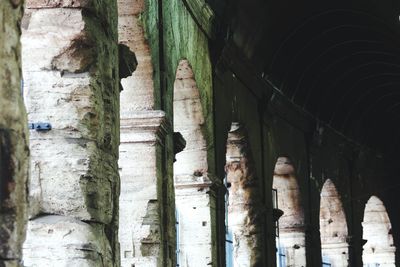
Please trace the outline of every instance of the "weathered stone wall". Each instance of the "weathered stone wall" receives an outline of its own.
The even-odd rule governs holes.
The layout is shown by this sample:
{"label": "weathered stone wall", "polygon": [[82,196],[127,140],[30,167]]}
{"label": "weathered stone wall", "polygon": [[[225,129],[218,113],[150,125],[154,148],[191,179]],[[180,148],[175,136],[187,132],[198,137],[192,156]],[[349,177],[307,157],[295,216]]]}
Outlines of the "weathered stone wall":
{"label": "weathered stone wall", "polygon": [[115,0],[89,1],[53,1],[31,0],[26,3],[26,11],[23,23],[23,58],[24,90],[29,122],[49,122],[53,128],[49,131],[31,131],[30,140],[31,144],[30,215],[27,237],[24,247],[24,266],[119,266],[118,220],[119,177],[117,164],[119,140],[119,107],[117,25],[117,8]]}
{"label": "weathered stone wall", "polygon": [[28,158],[29,152],[26,114],[21,93],[21,75],[20,36],[21,32],[19,26],[22,13],[23,1],[8,0],[0,2],[0,19],[1,23],[0,30],[0,266],[21,266],[22,250],[22,244],[25,238],[26,223],[27,217],[27,187],[28,169],[29,163]]}
{"label": "weathered stone wall", "polygon": [[[362,229],[363,211],[369,196],[376,193],[383,198],[388,197],[383,193],[388,191],[380,177],[386,176],[394,170],[384,166],[389,166],[378,153],[351,141],[328,127],[313,122],[312,118],[298,113],[296,107],[291,107],[289,102],[280,102],[279,93],[268,100],[263,100],[264,95],[257,95],[257,91],[252,89],[257,84],[243,78],[248,78],[246,70],[228,61],[235,62],[235,58],[229,58],[218,65],[214,82],[216,129],[216,137],[218,170],[223,163],[222,156],[225,156],[222,146],[226,141],[227,124],[233,116],[246,123],[246,127],[250,128],[253,133],[249,139],[255,149],[255,160],[260,159],[262,163],[256,167],[262,170],[262,183],[265,187],[264,194],[264,202],[266,210],[266,233],[265,252],[268,257],[267,266],[274,265],[275,249],[274,226],[270,211],[272,204],[270,192],[273,186],[273,167],[278,156],[289,155],[296,167],[296,176],[298,183],[298,193],[304,209],[303,231],[302,236],[297,235],[298,241],[302,240],[306,249],[306,266],[320,266],[322,259],[319,221],[320,217],[320,206],[321,190],[327,178],[331,179],[335,185],[343,203],[343,210],[348,227],[347,237],[342,237],[348,244],[349,266],[362,266]],[[263,143],[257,143],[260,135]],[[262,147],[262,152],[258,154],[258,147]],[[305,264],[303,259],[299,264]],[[300,258],[304,259],[304,252]],[[262,127],[261,132],[258,127]],[[395,212],[394,207],[391,212]]]}
{"label": "weathered stone wall", "polygon": [[[186,58],[191,64],[199,94],[193,101],[200,104],[204,118],[201,129],[204,139],[192,139],[199,143],[207,160],[192,168],[207,169],[207,177],[213,182],[219,182],[224,175],[226,138],[232,118],[245,123],[248,130],[256,172],[248,177],[260,177],[260,199],[254,198],[260,206],[260,216],[266,219],[264,243],[253,250],[269,259],[261,266],[273,266],[275,259],[271,193],[274,163],[278,155],[289,154],[298,168],[298,189],[295,198],[303,200],[304,218],[294,223],[304,224],[306,230],[293,238],[306,241],[307,251],[307,266],[321,266],[321,251],[319,227],[321,189],[328,176],[334,182],[343,201],[345,218],[349,226],[348,234],[350,266],[361,266],[363,209],[370,195],[374,193],[385,198],[385,186],[379,178],[385,173],[380,155],[348,140],[334,131],[321,128],[310,118],[303,128],[298,117],[285,114],[288,103],[279,106],[270,114],[264,108],[275,105],[270,95],[256,95],[252,84],[238,78],[241,72],[219,68],[213,77],[208,38],[193,18],[182,0],[150,1],[119,0],[119,41],[135,53],[139,64],[138,70],[122,82],[122,110],[119,114],[119,98],[117,50],[117,15],[116,0],[30,0],[27,4],[24,22],[23,53],[24,89],[30,122],[50,122],[54,128],[50,131],[31,131],[30,220],[24,250],[24,266],[132,266],[175,266],[175,226],[172,160],[174,156],[171,123],[174,119],[173,88],[179,61]],[[16,0],[3,0],[0,5],[3,33],[0,37],[0,70],[1,90],[0,94],[1,226],[0,260],[11,266],[18,266],[21,257],[20,246],[24,239],[25,189],[28,166],[26,122],[19,90],[20,76],[19,66],[18,23],[21,13],[21,3]],[[202,214],[211,214],[207,220],[193,215],[193,223],[200,222],[207,231],[205,245],[208,254],[200,253],[214,266],[222,266],[225,235],[221,207],[212,191],[208,197],[201,193],[195,196],[185,189],[184,198],[190,195],[198,205],[203,205]],[[119,199],[118,154],[120,113],[121,119],[122,144],[119,162],[123,193]],[[118,200],[122,205],[120,239],[123,248],[119,254],[117,238]],[[239,173],[237,161],[228,166]],[[393,204],[391,209],[385,221],[397,210]],[[240,211],[236,217],[247,216],[246,211]],[[252,260],[251,256],[244,259],[245,264]],[[188,234],[196,228],[186,228]],[[392,231],[388,225],[384,231]],[[220,179],[213,178],[216,172]]]}
{"label": "weathered stone wall", "polygon": [[260,178],[258,179],[260,193],[259,202],[260,207],[258,216],[262,217],[263,223],[263,236],[262,247],[257,248],[261,252],[263,266],[275,266],[276,251],[275,247],[274,226],[272,212],[272,181],[273,169],[276,158],[271,145],[269,142],[269,134],[263,124],[263,102],[259,101],[245,86],[242,81],[238,79],[236,75],[228,69],[221,66],[215,78],[214,83],[215,130],[216,159],[218,175],[222,176],[225,175],[226,156],[226,149],[229,130],[233,121],[239,121],[246,128],[248,145],[251,146],[251,151],[254,169],[254,176]]}
{"label": "weathered stone wall", "polygon": [[228,185],[228,213],[227,227],[232,232],[233,252],[233,266],[265,266],[263,252],[264,216],[262,208],[262,199],[261,194],[260,181],[256,173],[253,157],[244,127],[238,123],[232,123],[232,127],[228,135],[227,146],[226,166],[225,166]]}
{"label": "weathered stone wall", "polygon": [[295,169],[291,160],[287,157],[279,157],[276,162],[273,179],[273,183],[272,187],[277,190],[278,204],[278,208],[283,211],[283,215],[279,219],[279,236],[277,239],[277,247],[285,256],[285,261],[288,266],[306,266],[306,243],[304,210],[302,197],[300,191]]}
{"label": "weathered stone wall", "polygon": [[169,266],[173,263],[164,257],[163,239],[164,237],[162,231],[166,231],[165,227],[161,219],[161,212],[163,199],[159,195],[162,184],[162,169],[160,165],[162,161],[162,145],[164,144],[165,136],[170,129],[165,117],[165,113],[161,111],[147,111],[133,114],[129,120],[124,118],[121,122],[120,173],[121,174],[120,219],[120,234],[122,266]]}
{"label": "weathered stone wall", "polygon": [[[167,119],[173,123],[173,89],[179,62],[185,58],[190,63],[199,93],[204,119],[202,127],[203,134],[207,147],[207,156],[208,176],[213,182],[222,178],[214,179],[215,173],[214,129],[212,79],[212,67],[211,63],[208,38],[196,23],[183,1],[178,0],[166,1],[151,0],[147,2],[146,12],[143,16],[147,39],[151,48],[152,59],[154,70],[155,94],[160,97],[156,104],[166,112]],[[210,225],[206,226],[214,229],[211,234],[212,246],[212,258],[209,263],[213,266],[218,266],[217,251],[217,213],[222,211],[217,209],[216,199],[219,195],[213,190],[209,190],[210,196]],[[168,238],[172,248],[172,240],[175,236],[175,229],[170,226],[175,226],[174,208],[170,207],[176,203],[173,194],[169,193],[165,204],[170,205],[164,208],[167,217],[165,223],[169,226]],[[172,148],[171,139],[167,139],[166,148],[166,177],[173,177],[173,171],[171,163]],[[174,191],[173,181],[168,178],[164,186],[169,192]],[[224,242],[224,237],[218,241]],[[223,226],[221,230],[223,235]]]}
{"label": "weathered stone wall", "polygon": [[366,242],[363,248],[363,265],[374,265],[379,264],[379,266],[390,267],[395,267],[395,255],[396,247],[394,246],[392,232],[392,226],[385,207],[382,201],[377,196],[372,196],[367,202],[365,207],[363,223],[362,222],[363,230],[363,238]]}
{"label": "weathered stone wall", "polygon": [[349,256],[347,239],[348,235],[347,223],[340,195],[338,193],[335,186],[331,180],[327,178],[321,190],[320,213],[320,224],[321,246],[322,261],[331,264],[336,267],[344,267],[348,266],[348,260]]}
{"label": "weathered stone wall", "polygon": [[175,202],[178,216],[177,220],[178,224],[177,226],[179,234],[178,239],[178,264],[183,267],[196,266],[206,266],[212,262],[212,233],[211,210],[210,187],[212,183],[208,173],[207,152],[207,145],[203,133],[204,118],[199,91],[197,87],[195,77],[189,62],[186,60],[181,60],[178,66],[174,88],[174,132],[179,132],[185,141],[186,145],[182,152],[178,153],[174,165]]}
{"label": "weathered stone wall", "polygon": [[[150,35],[145,35],[145,17],[149,17],[148,23],[158,19],[158,12],[151,13],[151,1],[118,0],[119,32],[119,43],[128,47],[130,51],[135,53],[138,65],[135,72],[122,80],[121,105],[121,135],[120,158],[119,163],[121,179],[120,212],[120,229],[119,239],[121,243],[121,260],[122,266],[174,266],[175,250],[175,216],[172,183],[172,175],[167,174],[172,168],[173,149],[171,144],[167,139],[172,137],[172,129],[164,111],[159,110],[161,101],[158,90],[158,66],[154,64],[158,59],[157,47],[159,41],[156,27],[151,29]],[[149,36],[155,40],[150,44],[147,39]],[[167,150],[170,157],[166,157]]]}

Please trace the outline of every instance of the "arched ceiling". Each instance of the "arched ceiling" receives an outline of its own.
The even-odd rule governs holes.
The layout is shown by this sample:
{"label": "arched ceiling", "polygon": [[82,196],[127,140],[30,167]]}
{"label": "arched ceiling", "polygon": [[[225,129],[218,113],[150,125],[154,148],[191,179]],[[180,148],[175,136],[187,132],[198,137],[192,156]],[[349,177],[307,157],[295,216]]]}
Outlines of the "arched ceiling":
{"label": "arched ceiling", "polygon": [[265,77],[281,90],[286,97],[309,113],[357,142],[381,149],[397,150],[400,146],[399,138],[400,128],[400,2],[390,0],[370,1],[333,1],[329,4],[322,1],[293,2],[285,1],[238,0],[230,7],[231,17],[230,28],[232,39],[258,71],[265,73]]}

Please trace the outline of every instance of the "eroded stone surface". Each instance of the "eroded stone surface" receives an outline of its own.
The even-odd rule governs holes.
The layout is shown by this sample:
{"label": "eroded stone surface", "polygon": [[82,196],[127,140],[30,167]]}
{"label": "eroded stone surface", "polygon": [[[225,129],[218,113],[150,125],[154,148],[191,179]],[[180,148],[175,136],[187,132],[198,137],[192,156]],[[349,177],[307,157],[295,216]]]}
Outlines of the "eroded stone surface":
{"label": "eroded stone surface", "polygon": [[263,249],[262,210],[260,207],[261,200],[260,195],[259,181],[256,176],[251,151],[244,128],[239,123],[232,123],[232,127],[228,135],[225,169],[229,185],[228,192],[228,228],[232,235],[233,249],[233,258],[232,260],[233,266],[264,266],[263,259]]}
{"label": "eroded stone surface", "polygon": [[176,73],[176,79],[174,85],[174,100],[173,104],[174,112],[174,131],[180,133],[185,141],[186,145],[184,149],[176,155],[176,161],[174,165],[175,200],[177,211],[178,250],[179,250],[178,262],[179,266],[206,266],[212,263],[212,229],[209,188],[211,184],[208,174],[207,151],[206,143],[203,133],[204,118],[201,103],[199,91],[197,87],[193,71],[187,60],[181,60],[178,65]]}
{"label": "eroded stone surface", "polygon": [[349,257],[347,239],[348,235],[347,224],[345,215],[340,197],[333,182],[329,179],[325,181],[325,182],[321,192],[320,215],[320,228],[322,257],[324,262],[332,264],[333,267],[344,267],[348,266],[348,259]]}
{"label": "eroded stone surface", "polygon": [[[30,187],[30,220],[28,230],[28,239],[25,245],[24,261],[31,266],[119,266],[119,255],[117,239],[119,183],[117,162],[119,139],[119,98],[118,73],[117,18],[116,1],[98,1],[32,1],[28,3],[27,15],[23,24],[24,31],[22,40],[23,48],[24,91],[29,121],[34,122],[49,122],[52,126],[51,131],[31,132],[31,144],[32,164]],[[70,231],[80,233],[70,239],[61,237]],[[73,256],[73,247],[79,243],[77,256]],[[81,7],[90,3],[91,12],[87,12]],[[44,213],[57,217],[37,217]],[[55,235],[45,234],[54,230]]]}
{"label": "eroded stone surface", "polygon": [[89,224],[71,217],[50,215],[40,217],[30,222],[28,230],[27,240],[24,244],[24,253],[30,256],[24,259],[24,266],[30,267],[53,266],[113,266],[111,247],[106,237],[104,225],[100,224]]}
{"label": "eroded stone surface", "polygon": [[26,7],[29,8],[57,8],[61,7],[66,8],[75,8],[86,7],[90,5],[90,3],[94,0],[27,0],[26,3]]}
{"label": "eroded stone surface", "polygon": [[28,144],[28,138],[26,114],[20,90],[21,76],[20,47],[19,39],[20,37],[20,30],[18,27],[21,17],[22,11],[22,1],[14,1],[6,0],[0,2],[0,19],[1,23],[0,46],[0,266],[14,267],[15,266],[21,266],[22,244],[25,238],[27,198],[26,193],[27,189],[26,184],[28,176],[28,168],[29,164],[28,157],[29,153]]}
{"label": "eroded stone surface", "polygon": [[161,224],[159,188],[160,185],[158,169],[159,159],[156,154],[160,153],[159,149],[165,125],[165,113],[160,111],[142,111],[144,112],[131,113],[131,119],[125,119],[121,121],[121,141],[119,162],[121,179],[120,212],[120,227],[119,240],[121,247],[121,262],[122,266],[130,266],[134,265],[139,267],[154,266],[163,266],[161,235],[162,228]]}
{"label": "eroded stone surface", "polygon": [[279,157],[275,166],[273,180],[273,188],[277,190],[278,198],[278,208],[283,211],[283,215],[279,219],[279,238],[276,239],[277,247],[285,256],[285,261],[287,266],[300,267],[306,266],[306,247],[304,217],[304,213],[300,191],[300,190],[293,164],[288,157]]}
{"label": "eroded stone surface", "polygon": [[164,137],[167,125],[164,112],[155,110],[156,105],[152,59],[150,48],[145,36],[142,14],[145,10],[146,0],[118,0],[118,24],[119,41],[127,55],[134,53],[137,60],[137,67],[134,73],[127,68],[121,81],[122,86],[121,99],[121,140],[119,164],[121,179],[120,214],[120,230],[119,238],[121,245],[121,262],[124,267],[170,266],[167,258],[174,255],[164,255],[168,243],[173,241],[168,236],[174,225],[170,228],[162,219],[162,214],[166,215],[167,202],[168,188],[165,187],[163,179],[167,179],[164,175],[165,170],[161,167],[166,158],[160,158],[163,152],[161,146],[165,144]]}
{"label": "eroded stone surface", "polygon": [[155,106],[155,96],[153,80],[153,67],[151,57],[150,48],[145,37],[144,29],[141,20],[141,15],[145,8],[145,0],[118,0],[118,7],[119,21],[118,19],[119,42],[127,46],[136,56],[138,65],[136,71],[130,76],[122,80],[123,91],[121,93],[121,107],[124,107],[121,111],[121,118],[129,118],[129,113],[131,112],[143,110],[152,110]]}
{"label": "eroded stone surface", "polygon": [[363,263],[372,265],[379,264],[379,266],[390,267],[395,267],[395,257],[396,247],[394,246],[393,237],[391,233],[391,223],[387,213],[383,202],[377,196],[372,196],[366,204],[364,212],[364,219],[362,224],[363,228],[363,239],[367,241],[363,247]]}

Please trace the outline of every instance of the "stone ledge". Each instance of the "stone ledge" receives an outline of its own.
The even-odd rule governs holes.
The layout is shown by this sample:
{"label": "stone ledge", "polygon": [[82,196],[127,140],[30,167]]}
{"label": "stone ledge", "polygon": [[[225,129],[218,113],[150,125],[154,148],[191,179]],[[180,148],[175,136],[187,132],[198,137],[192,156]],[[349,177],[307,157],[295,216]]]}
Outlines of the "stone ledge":
{"label": "stone ledge", "polygon": [[158,143],[163,145],[164,141],[164,137],[171,131],[171,125],[167,119],[164,111],[158,110],[153,110],[151,111],[141,111],[133,112],[128,114],[124,114],[126,118],[121,119],[120,126],[121,139],[121,143]]}
{"label": "stone ledge", "polygon": [[90,6],[91,0],[29,0],[27,1],[26,2],[26,8],[34,9],[45,8],[81,8]]}

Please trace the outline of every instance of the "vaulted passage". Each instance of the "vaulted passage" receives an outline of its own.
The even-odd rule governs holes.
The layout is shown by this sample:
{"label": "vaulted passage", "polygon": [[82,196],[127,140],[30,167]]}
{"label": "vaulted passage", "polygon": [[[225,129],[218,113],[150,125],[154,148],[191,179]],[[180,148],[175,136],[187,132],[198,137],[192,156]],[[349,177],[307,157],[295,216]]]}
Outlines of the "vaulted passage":
{"label": "vaulted passage", "polygon": [[395,255],[396,247],[394,246],[392,232],[392,226],[384,204],[378,197],[372,196],[366,204],[364,213],[363,226],[363,238],[366,242],[363,248],[363,262],[364,266],[374,266],[395,267]]}
{"label": "vaulted passage", "polygon": [[400,265],[400,203],[399,168],[400,132],[400,1],[388,0],[282,1],[242,0],[0,0],[0,267],[208,267],[378,267]]}
{"label": "vaulted passage", "polygon": [[328,179],[325,182],[321,192],[320,209],[320,228],[321,240],[322,260],[324,265],[338,267],[344,267],[348,266],[348,260],[349,258],[347,238],[348,236],[347,223],[341,199],[332,180]]}

